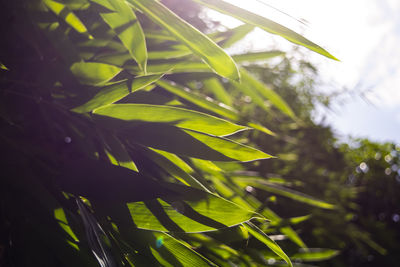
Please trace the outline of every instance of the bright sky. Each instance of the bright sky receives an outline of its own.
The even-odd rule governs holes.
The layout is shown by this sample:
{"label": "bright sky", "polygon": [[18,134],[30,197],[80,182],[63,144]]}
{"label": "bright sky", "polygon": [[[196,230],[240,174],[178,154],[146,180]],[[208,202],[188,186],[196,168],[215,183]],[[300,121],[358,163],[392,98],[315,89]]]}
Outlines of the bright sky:
{"label": "bright sky", "polygon": [[[326,82],[327,86],[339,90],[346,88],[355,94],[342,106],[336,105],[335,112],[327,112],[327,119],[334,127],[337,134],[343,137],[350,134],[355,137],[366,137],[378,141],[393,141],[400,144],[400,0],[394,0],[297,0],[225,0],[274,20],[300,33],[325,48],[332,54],[342,61],[337,63],[316,54],[310,54],[310,60],[318,66],[322,80]],[[273,44],[277,44],[284,50],[289,50],[290,43],[275,37],[262,31],[257,29],[247,41],[251,41],[250,47],[256,50],[261,50],[269,47]],[[239,25],[235,21],[226,19],[224,23],[229,23],[233,26]],[[268,6],[272,6],[290,15],[285,15]]]}

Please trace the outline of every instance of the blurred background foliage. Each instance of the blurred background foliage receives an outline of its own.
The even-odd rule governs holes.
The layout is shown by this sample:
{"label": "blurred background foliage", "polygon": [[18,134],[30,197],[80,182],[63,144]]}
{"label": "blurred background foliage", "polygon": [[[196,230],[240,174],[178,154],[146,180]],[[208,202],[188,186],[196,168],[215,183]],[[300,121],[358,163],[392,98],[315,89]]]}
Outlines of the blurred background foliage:
{"label": "blurred background foliage", "polygon": [[[317,105],[328,107],[335,97],[317,91],[318,70],[302,55],[294,57],[278,51],[248,52],[232,57],[240,66],[241,84],[217,75],[167,32],[139,5],[145,1],[130,1],[146,38],[147,59],[124,47],[129,40],[119,34],[124,31],[113,24],[113,16],[107,17],[107,3],[123,1],[45,1],[1,3],[0,81],[1,85],[1,145],[4,157],[1,167],[6,175],[1,179],[0,264],[6,266],[163,266],[285,266],[285,254],[270,240],[275,240],[296,266],[396,266],[400,256],[399,234],[400,208],[400,147],[393,144],[379,144],[368,140],[350,139],[347,143],[337,140],[331,128],[314,120]],[[104,119],[108,104],[121,104],[159,105],[207,113],[254,129],[229,135],[229,139],[257,148],[278,158],[238,163],[225,160],[232,154],[191,151],[191,145],[178,130],[180,121],[156,123],[150,115],[145,124],[127,126],[117,121]],[[203,6],[192,1],[162,0],[163,4],[215,41],[221,48],[229,48],[253,29],[248,23],[231,30],[208,18]],[[191,218],[200,223],[195,224],[165,212],[172,210],[182,214],[185,206],[201,212],[208,204],[217,214]],[[91,75],[93,65],[81,64],[82,60],[107,64],[107,78]],[[122,178],[120,187],[105,180],[91,180],[87,177],[127,176],[126,168],[136,184]],[[132,82],[129,92],[108,82],[123,85],[125,80]],[[146,221],[153,214],[163,225],[155,221],[146,229]],[[116,196],[129,205],[110,205]],[[173,137],[161,145],[153,140],[162,140],[169,132]],[[271,221],[254,220],[246,225],[245,220],[263,216]],[[226,200],[259,214],[248,214]],[[34,12],[29,9],[37,4],[48,7]],[[134,174],[136,170],[150,180],[149,184]],[[156,198],[159,204],[152,205],[141,201]],[[194,123],[184,125],[201,132]],[[217,216],[201,225],[206,216]],[[252,149],[255,160],[261,152]],[[65,178],[79,177],[66,183]],[[216,131],[211,127],[203,132]]]}

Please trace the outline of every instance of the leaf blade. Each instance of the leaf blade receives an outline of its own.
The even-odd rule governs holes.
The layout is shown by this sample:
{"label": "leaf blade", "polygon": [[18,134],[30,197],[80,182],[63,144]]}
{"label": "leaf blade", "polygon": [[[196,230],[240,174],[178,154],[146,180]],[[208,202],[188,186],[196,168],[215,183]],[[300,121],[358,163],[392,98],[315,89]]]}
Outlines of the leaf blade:
{"label": "leaf blade", "polygon": [[266,245],[276,254],[288,263],[289,266],[293,267],[292,263],[290,259],[279,246],[278,244],[256,226],[250,222],[247,222],[242,225],[249,231],[250,235],[251,234],[260,241]]}
{"label": "leaf blade", "polygon": [[236,65],[230,56],[221,48],[212,41],[212,40],[192,26],[184,21],[159,2],[152,0],[128,0],[132,5],[139,9],[155,22],[167,30],[180,41],[191,49],[194,53],[202,58],[206,62],[208,66],[221,76],[234,80],[239,80],[239,74]]}
{"label": "leaf blade", "polygon": [[291,42],[296,44],[301,45],[313,51],[332,59],[337,60],[337,59],[324,49],[316,44],[307,39],[301,35],[273,21],[231,4],[221,0],[194,0],[194,1],[224,14],[231,16],[240,20],[244,22],[258,27],[270,33],[279,35],[284,38]]}
{"label": "leaf blade", "polygon": [[175,107],[159,105],[139,104],[114,104],[96,109],[93,114],[130,122],[139,121],[145,122],[166,123],[182,128],[201,132],[219,136],[223,136],[232,134],[245,129],[247,127],[237,125],[228,121],[203,113],[187,109]]}

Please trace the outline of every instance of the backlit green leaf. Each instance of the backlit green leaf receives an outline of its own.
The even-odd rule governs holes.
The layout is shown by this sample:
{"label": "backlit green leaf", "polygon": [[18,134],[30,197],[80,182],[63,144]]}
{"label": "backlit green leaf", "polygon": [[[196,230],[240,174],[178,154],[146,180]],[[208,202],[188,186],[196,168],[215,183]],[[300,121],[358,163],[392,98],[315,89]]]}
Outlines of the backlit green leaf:
{"label": "backlit green leaf", "polygon": [[60,17],[75,30],[80,33],[86,34],[89,38],[93,38],[88,32],[87,28],[86,27],[82,22],[67,6],[63,4],[58,1],[48,0],[43,0],[44,4],[53,12],[58,16]]}
{"label": "backlit green leaf", "polygon": [[243,68],[242,69],[241,67],[240,72],[242,76],[242,82],[240,86],[248,87],[252,88],[258,92],[256,93],[258,93],[267,99],[275,106],[280,110],[287,115],[292,118],[296,118],[292,110],[286,102],[273,90],[263,83],[259,81],[250,74]]}
{"label": "backlit green leaf", "polygon": [[96,109],[93,113],[95,114],[129,122],[146,122],[167,123],[182,128],[206,133],[219,136],[223,136],[232,134],[238,131],[246,129],[246,127],[240,126],[219,118],[211,116],[207,114],[186,109],[168,106],[141,104],[114,104]]}
{"label": "backlit green leaf", "polygon": [[258,150],[227,139],[189,130],[186,130],[164,124],[142,124],[130,129],[128,137],[132,141],[143,145],[181,155],[191,157],[209,160],[222,161],[241,161],[245,162],[255,160],[271,158],[272,156]]}
{"label": "backlit green leaf", "polygon": [[308,48],[311,50],[316,52],[329,58],[337,60],[336,58],[329,53],[324,49],[316,44],[310,41],[301,35],[273,21],[236,6],[224,1],[220,0],[194,0],[194,1],[224,14],[231,16],[240,20],[244,22],[258,27],[270,33],[279,35],[288,40],[296,44],[298,44]]}
{"label": "backlit green leaf", "polygon": [[239,80],[239,74],[236,65],[229,55],[221,48],[212,41],[212,40],[192,26],[181,19],[159,2],[154,0],[128,0],[131,4],[140,10],[155,22],[167,30],[180,41],[191,49],[194,53],[200,57],[218,74],[224,77],[234,80]]}
{"label": "backlit green leaf", "polygon": [[157,84],[166,90],[198,106],[215,113],[230,119],[234,120],[238,120],[237,112],[228,106],[221,105],[216,102],[207,100],[211,98],[202,97],[191,92],[189,88],[182,87],[174,83],[163,80],[158,80]]}
{"label": "backlit green leaf", "polygon": [[180,192],[185,192],[181,198],[164,198],[151,201],[130,203],[127,204],[134,222],[139,228],[158,231],[181,232],[188,232],[193,233],[198,232],[211,231],[236,225],[248,220],[257,214],[242,208],[235,204],[217,196],[188,186],[184,191],[181,187]]}
{"label": "backlit green leaf", "polygon": [[247,222],[242,225],[249,231],[249,233],[252,235],[260,241],[266,245],[275,253],[280,257],[287,262],[289,266],[293,266],[291,261],[290,259],[279,246],[278,244],[269,237],[260,229],[256,226],[250,222]]}
{"label": "backlit green leaf", "polygon": [[147,54],[147,50],[146,46],[145,37],[141,25],[131,7],[127,5],[125,1],[115,0],[104,0],[100,2],[108,1],[113,8],[114,12],[106,13],[102,13],[101,16],[104,20],[114,31],[118,36],[118,37],[127,49],[132,57],[146,74]]}
{"label": "backlit green leaf", "polygon": [[81,61],[83,62],[78,62],[73,64],[70,69],[75,76],[79,79],[81,83],[89,85],[103,85],[107,82],[113,78],[123,70],[118,67],[111,65],[102,63],[92,62],[85,62]]}
{"label": "backlit green leaf", "polygon": [[338,250],[326,249],[318,249],[312,248],[310,249],[305,250],[307,251],[302,251],[291,256],[291,258],[295,260],[298,259],[302,261],[320,261],[327,260],[333,257],[334,257],[340,253]]}
{"label": "backlit green leaf", "polygon": [[215,98],[223,103],[227,104],[228,106],[232,106],[233,100],[230,94],[226,91],[224,87],[219,81],[217,78],[211,78],[203,81],[204,87],[205,90],[213,94],[214,94]]}
{"label": "backlit green leaf", "polygon": [[232,56],[235,61],[235,62],[239,63],[246,62],[252,62],[266,60],[275,57],[285,55],[285,53],[281,51],[268,51],[264,52],[257,52],[241,54]]}
{"label": "backlit green leaf", "polygon": [[9,70],[1,61],[0,64],[0,69],[5,70]]}
{"label": "backlit green leaf", "polygon": [[321,208],[328,209],[335,209],[334,205],[315,198],[294,190],[284,187],[278,185],[270,182],[262,178],[236,177],[235,179],[238,183],[253,186],[269,192],[287,197],[292,199],[298,201],[311,205]]}

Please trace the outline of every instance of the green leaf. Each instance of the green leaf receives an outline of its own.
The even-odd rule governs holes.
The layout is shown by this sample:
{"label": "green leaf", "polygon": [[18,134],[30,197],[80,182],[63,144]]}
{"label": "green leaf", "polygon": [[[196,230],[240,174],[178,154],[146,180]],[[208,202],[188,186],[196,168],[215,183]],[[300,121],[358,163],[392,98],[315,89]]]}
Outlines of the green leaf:
{"label": "green leaf", "polygon": [[[153,234],[156,238],[155,242],[150,243],[154,251],[158,252],[158,253],[162,258],[164,250],[168,251],[174,255],[181,265],[183,267],[188,266],[186,267],[199,266],[199,267],[206,266],[217,266],[208,260],[203,256],[195,251],[187,244],[174,238],[168,234],[159,232],[155,232],[151,234]],[[171,264],[171,261],[168,262]]]}
{"label": "green leaf", "polygon": [[194,53],[200,57],[218,74],[224,77],[234,80],[239,80],[239,74],[236,65],[230,56],[221,48],[217,45],[208,37],[180,18],[159,2],[154,0],[128,0],[131,4],[140,10],[156,23],[167,30],[180,41],[191,49]]}
{"label": "green leaf", "polygon": [[132,218],[138,228],[157,231],[180,232],[188,232],[192,233],[199,232],[211,231],[237,225],[248,220],[256,214],[241,207],[231,202],[210,193],[190,187],[186,187],[184,191],[181,185],[179,190],[183,193],[183,196],[178,198],[166,198],[143,202],[128,203],[127,205],[131,213]]}
{"label": "green leaf", "polygon": [[249,121],[248,126],[258,130],[265,133],[265,134],[275,136],[277,135],[272,131],[264,126],[261,125],[257,123],[250,122]]}
{"label": "green leaf", "polygon": [[190,55],[193,53],[189,50],[175,50],[172,49],[168,50],[157,50],[149,51],[148,54],[148,58],[152,60],[160,60],[171,59],[180,58],[189,55]]}
{"label": "green leaf", "polygon": [[54,209],[54,217],[58,222],[60,226],[74,241],[79,242],[79,240],[69,225],[69,223],[66,216],[63,208],[58,208]]}
{"label": "green leaf", "polygon": [[128,152],[127,152],[125,147],[117,137],[109,133],[104,133],[103,135],[102,133],[102,138],[105,145],[107,156],[111,157],[111,161],[116,161],[116,165],[130,169],[137,172],[139,171],[137,167],[130,157]]}
{"label": "green leaf", "polygon": [[1,61],[0,64],[0,69],[5,70],[9,70]]}
{"label": "green leaf", "polygon": [[146,73],[147,55],[147,51],[145,37],[141,25],[132,9],[125,1],[115,0],[104,0],[100,1],[94,1],[98,3],[108,1],[112,7],[114,12],[106,13],[102,13],[101,16],[104,20],[114,31],[123,44],[128,50],[133,59],[137,62],[141,69]]}
{"label": "green leaf", "polygon": [[285,52],[279,51],[267,51],[265,52],[257,52],[242,54],[232,56],[232,57],[237,63],[248,62],[260,61],[269,59],[275,57],[285,55]]}
{"label": "green leaf", "polygon": [[218,136],[223,136],[230,135],[239,131],[246,129],[246,127],[240,126],[219,118],[203,113],[187,109],[169,106],[142,104],[113,104],[94,110],[94,114],[108,117],[129,122],[145,122],[168,123],[181,128],[193,130]]}
{"label": "green leaf", "polygon": [[75,108],[71,110],[78,113],[83,113],[92,111],[98,108],[111,104],[120,100],[126,96],[130,93],[134,92],[143,88],[151,84],[161,78],[163,74],[159,74],[155,75],[150,75],[137,77],[133,80],[129,90],[128,84],[129,82],[125,80],[105,87],[100,90],[94,97],[84,104]]}
{"label": "green leaf", "polygon": [[222,13],[240,20],[244,22],[258,27],[264,30],[273,34],[276,34],[288,40],[293,43],[301,45],[313,51],[332,59],[337,60],[337,59],[324,49],[321,47],[305,38],[301,35],[273,21],[266,18],[253,13],[221,0],[193,0],[196,2]]}
{"label": "green leaf", "polygon": [[99,92],[91,99],[89,101],[82,105],[72,109],[72,111],[79,113],[84,113],[89,112],[97,108],[108,105],[117,101],[128,95],[130,93],[128,85],[126,80],[118,83],[114,84],[101,88]]}
{"label": "green leaf", "polygon": [[272,158],[272,156],[258,150],[238,143],[227,139],[189,130],[186,130],[164,124],[143,124],[130,129],[128,137],[134,142],[147,146],[180,155],[185,156],[209,160],[220,161],[240,161],[244,162],[262,159]]}
{"label": "green leaf", "polygon": [[262,178],[237,177],[234,177],[235,181],[241,184],[253,186],[269,192],[290,198],[294,200],[302,202],[311,205],[321,208],[328,209],[335,209],[334,205],[315,198],[297,191],[283,187],[273,183],[269,182]]}
{"label": "green leaf", "polygon": [[249,233],[252,235],[260,241],[266,245],[276,254],[288,263],[288,265],[292,267],[292,263],[290,259],[279,246],[278,244],[269,237],[261,230],[256,226],[250,222],[247,222],[242,225],[249,231]]}
{"label": "green leaf", "polygon": [[230,94],[226,91],[224,87],[217,78],[211,78],[203,81],[204,87],[205,90],[213,94],[214,94],[215,98],[223,103],[229,105],[227,106],[232,106],[233,102],[233,100]]}
{"label": "green leaf", "polygon": [[210,192],[205,183],[204,184],[191,175],[194,173],[193,169],[188,165],[184,161],[174,154],[159,150],[155,149],[144,149],[144,154],[171,175],[184,184],[196,188],[203,190],[207,192]]}
{"label": "green leaf", "polygon": [[217,103],[212,101],[208,98],[197,95],[191,92],[190,89],[180,86],[172,82],[169,82],[165,80],[160,80],[156,83],[166,90],[194,104],[207,110],[217,114],[233,120],[238,120],[237,112],[233,110],[229,107],[225,105],[225,107]]}
{"label": "green leaf", "polygon": [[[284,226],[279,228],[279,231],[286,236],[301,248],[305,248],[307,247],[303,240],[300,237],[292,227],[288,226]],[[271,225],[276,225],[281,223],[284,219],[278,216],[275,212],[268,208],[264,208],[261,214],[266,217],[266,218],[271,220]]]}
{"label": "green leaf", "polygon": [[67,6],[63,4],[58,1],[48,0],[43,0],[44,4],[53,12],[58,16],[60,17],[75,30],[78,32],[86,35],[91,39],[93,38],[89,33],[86,27],[81,21]]}
{"label": "green leaf", "polygon": [[305,250],[307,251],[302,251],[291,256],[294,260],[309,261],[320,261],[327,260],[334,257],[340,253],[338,250],[326,249],[320,249],[313,248],[309,249]]}
{"label": "green leaf", "polygon": [[226,32],[222,33],[224,35],[229,34],[227,35],[231,35],[225,40],[224,40],[222,45],[220,45],[224,48],[228,48],[232,46],[234,44],[241,40],[249,33],[254,29],[254,26],[249,24],[244,24],[232,29],[231,29]]}
{"label": "green leaf", "polygon": [[242,82],[239,86],[249,87],[254,89],[255,90],[260,94],[267,99],[275,106],[284,113],[290,117],[294,119],[296,117],[295,116],[292,110],[286,102],[273,90],[267,86],[263,83],[259,81],[250,74],[243,68],[241,68],[240,71],[242,78]]}
{"label": "green leaf", "polygon": [[96,86],[103,85],[113,78],[123,70],[118,67],[111,65],[102,63],[92,62],[85,62],[81,61],[83,62],[78,62],[73,64],[70,69],[75,76],[79,79],[81,83],[89,85],[94,85]]}

